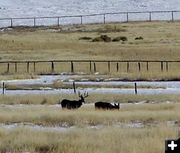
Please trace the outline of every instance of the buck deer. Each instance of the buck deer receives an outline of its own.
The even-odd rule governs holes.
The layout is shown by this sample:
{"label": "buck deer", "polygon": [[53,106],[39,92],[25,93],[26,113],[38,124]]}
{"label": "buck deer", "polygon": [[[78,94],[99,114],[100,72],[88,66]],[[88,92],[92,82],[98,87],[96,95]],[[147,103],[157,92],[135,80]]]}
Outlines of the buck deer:
{"label": "buck deer", "polygon": [[119,111],[120,106],[118,102],[118,104],[114,103],[114,104],[106,102],[96,102],[95,105],[95,109],[100,109],[109,110],[118,109]]}
{"label": "buck deer", "polygon": [[82,103],[85,103],[85,98],[88,97],[88,93],[86,91],[82,96],[82,93],[81,95],[79,91],[78,94],[80,99],[78,101],[74,100],[70,100],[64,99],[61,101],[61,104],[62,108],[72,109],[76,109],[80,107],[81,107]]}

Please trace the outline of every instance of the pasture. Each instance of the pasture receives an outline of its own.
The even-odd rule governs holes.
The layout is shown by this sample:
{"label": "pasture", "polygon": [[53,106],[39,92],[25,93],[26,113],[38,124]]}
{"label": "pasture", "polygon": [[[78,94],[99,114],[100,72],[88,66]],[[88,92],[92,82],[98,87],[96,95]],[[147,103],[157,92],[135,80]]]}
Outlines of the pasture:
{"label": "pasture", "polygon": [[[11,29],[5,29],[0,31],[0,51],[1,55],[0,59],[3,61],[21,60],[25,61],[40,60],[160,60],[164,61],[169,60],[176,61],[180,60],[178,54],[179,56],[179,22],[152,22],[150,23],[138,22],[133,23],[109,24],[104,24],[81,25],[54,27],[41,27],[37,28],[19,27]],[[169,63],[168,67],[168,71],[166,71],[167,67],[165,62],[163,66],[164,71],[161,70],[161,63],[149,63],[148,67],[149,71],[147,71],[147,63],[141,63],[141,70],[139,73],[138,63],[129,63],[127,74],[127,63],[119,63],[118,73],[117,70],[117,63],[111,63],[111,70],[109,73],[107,63],[96,63],[96,71],[100,73],[116,77],[117,75],[123,79],[144,79],[149,80],[154,79],[177,80],[180,76],[179,71],[175,71],[179,68],[180,63]],[[15,76],[21,75],[21,77],[31,77],[33,74],[46,74],[51,72],[51,63],[45,63],[37,63],[36,68],[36,73],[34,71],[34,67],[33,63],[30,63],[28,73],[27,72],[27,64],[18,64],[16,72],[14,63],[9,65],[9,74],[15,74]],[[54,63],[54,73],[71,72],[71,67],[70,63],[64,62],[60,63]],[[96,42],[92,42],[93,39],[102,35],[107,35],[112,39],[118,37],[126,37],[128,41]],[[81,72],[90,73],[89,68],[89,63],[78,63],[74,63],[74,72]],[[7,64],[0,63],[0,74],[7,74]],[[85,39],[89,36],[90,40]],[[93,68],[93,62],[92,64],[92,70]],[[141,38],[143,39],[136,39]]]}
{"label": "pasture", "polygon": [[[116,153],[122,152],[131,153],[158,153],[164,151],[164,140],[167,138],[172,138],[180,136],[180,98],[179,94],[142,95],[94,93],[89,94],[85,100],[85,104],[80,105],[78,109],[72,110],[62,109],[60,103],[63,99],[74,100],[79,100],[78,96],[73,94],[66,94],[58,93],[58,94],[0,95],[0,152],[5,153],[11,152],[63,153],[83,152],[92,153],[107,153],[111,152]],[[146,60],[180,60],[179,52],[180,46],[180,22],[133,22],[131,23],[124,23],[77,25],[72,25],[56,27],[41,27],[37,28],[23,27],[18,27],[11,29],[1,29],[0,34],[0,61],[10,61],[17,60],[21,61],[44,60]],[[111,70],[109,73],[107,63],[98,63],[96,66],[96,72],[90,72],[89,63],[74,63],[75,74],[71,73],[71,63],[64,63],[59,64],[55,63],[55,69],[54,74],[66,73],[70,76],[69,80],[73,80],[78,81],[84,79],[93,81],[99,79],[140,80],[179,80],[180,76],[179,63],[169,63],[167,72],[166,70],[166,63],[164,63],[164,71],[161,70],[161,65],[156,63],[149,63],[148,72],[146,63],[142,63],[140,72],[137,63],[130,63],[128,72],[127,70],[127,63],[119,63],[119,72],[116,71],[116,63],[111,64]],[[7,74],[7,63],[0,63],[0,80],[9,80],[29,78],[31,79],[38,78],[38,74],[46,74],[51,71],[52,65],[43,62],[36,65],[36,72],[34,72],[34,66],[31,62],[27,73],[27,64],[17,64],[18,69],[15,71],[16,67],[13,62],[9,66],[9,71]],[[120,103],[120,110],[95,110],[94,103],[99,101],[110,102],[116,102]],[[32,90],[42,88],[41,84],[17,84],[7,84],[7,89],[13,90],[29,88]],[[102,35],[106,35],[112,39],[122,36],[128,39],[125,41],[114,41],[106,42],[102,41],[94,42],[93,39],[99,39]],[[65,86],[60,80],[47,85],[45,80],[45,88],[53,87],[54,89],[65,88],[69,89],[70,84]],[[111,86],[101,85],[90,85],[96,88],[108,88]],[[78,88],[82,90],[88,86],[81,84]],[[142,89],[149,88],[146,86],[141,86]],[[115,86],[121,90],[122,86]],[[131,88],[128,86],[123,86],[123,88]],[[78,73],[79,77],[75,77]]]}

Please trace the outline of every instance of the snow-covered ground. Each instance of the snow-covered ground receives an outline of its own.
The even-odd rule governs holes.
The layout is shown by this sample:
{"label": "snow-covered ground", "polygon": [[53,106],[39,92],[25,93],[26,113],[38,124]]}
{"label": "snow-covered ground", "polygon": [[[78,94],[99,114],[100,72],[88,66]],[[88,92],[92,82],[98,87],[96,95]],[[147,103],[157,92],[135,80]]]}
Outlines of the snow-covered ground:
{"label": "snow-covered ground", "polygon": [[51,16],[72,15],[83,14],[104,13],[110,12],[131,11],[145,11],[160,10],[180,10],[180,1],[178,0],[67,0],[15,0],[0,0],[0,17],[20,17],[25,16],[23,17],[42,16]]}
{"label": "snow-covered ground", "polygon": [[[109,81],[105,82],[93,81],[78,81],[77,83],[76,81],[76,86],[81,85],[87,85],[87,87],[82,89],[77,89],[82,92],[86,91],[91,94],[91,93],[108,94],[133,94],[135,93],[134,88],[134,82],[130,82],[126,81],[127,82],[119,81]],[[138,94],[145,95],[166,94],[180,94],[180,81],[137,81],[138,90]],[[1,86],[2,87],[2,82],[5,82],[5,84],[13,85],[34,85],[39,84],[43,85],[47,84],[51,84],[56,81],[62,81],[69,79],[69,81],[68,82],[64,82],[64,84],[71,84],[72,86],[72,82],[71,75],[59,75],[53,76],[45,75],[36,79],[32,79],[28,80],[29,79],[21,80],[12,80],[0,81]],[[20,94],[74,94],[74,90],[72,89],[57,89],[47,88],[43,88],[40,90],[6,90],[5,93],[11,95]],[[111,85],[109,88],[97,87],[88,87],[88,85]],[[129,86],[129,88],[124,87],[120,88],[116,88],[110,87],[112,86],[116,86],[119,85]],[[72,77],[76,78],[80,77],[79,75],[75,75]],[[0,93],[2,93],[2,88],[1,88],[0,89]],[[141,86],[145,86],[142,89]]]}
{"label": "snow-covered ground", "polygon": [[[100,13],[120,12],[135,11],[160,11],[160,10],[164,11],[180,10],[180,0],[87,0],[67,0],[69,1],[63,0],[50,0],[52,1],[46,0],[0,0],[0,18],[26,17],[58,16],[77,15],[93,14]],[[126,15],[109,15],[106,17],[107,21],[126,21]],[[171,18],[171,13],[163,13],[161,14],[152,14],[152,20],[162,19],[163,20],[167,20]],[[130,20],[144,20],[149,18],[148,14],[131,14],[129,17]],[[83,18],[83,23],[92,22],[103,22],[103,16],[99,16],[95,17],[87,17]],[[67,18],[59,20],[60,24],[80,23],[80,18]],[[58,19],[42,19],[36,21],[36,25],[47,24],[56,24]],[[33,19],[29,20],[17,20],[12,23],[15,25],[33,25]],[[0,21],[0,26],[10,26],[10,21]],[[180,13],[175,13],[174,15],[175,19],[180,19]]]}

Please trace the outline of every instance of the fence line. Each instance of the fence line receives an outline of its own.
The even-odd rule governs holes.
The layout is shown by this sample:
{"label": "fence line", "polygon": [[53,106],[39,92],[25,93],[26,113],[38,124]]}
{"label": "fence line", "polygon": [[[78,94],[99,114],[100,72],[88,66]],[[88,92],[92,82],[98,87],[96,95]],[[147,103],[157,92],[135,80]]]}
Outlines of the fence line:
{"label": "fence line", "polygon": [[[34,26],[34,27],[43,25],[54,25],[59,26],[64,24],[67,22],[60,21],[64,19],[69,19],[76,18],[76,22],[75,23],[72,19],[68,24],[84,24],[89,23],[84,20],[89,17],[94,17],[94,19],[92,23],[100,22],[106,24],[104,23],[110,22],[121,22],[140,21],[150,21],[162,20],[171,21],[180,20],[180,11],[175,10],[173,11],[148,11],[130,12],[119,12],[109,13],[91,14],[84,15],[64,16],[45,17],[25,17],[19,18],[21,17],[11,18],[0,18],[0,26],[2,27],[6,27],[23,26]],[[111,19],[106,18],[110,15],[112,16],[118,15],[122,15],[124,16],[124,20],[120,20],[114,19],[114,21]],[[52,24],[52,20],[50,23],[46,22],[48,23],[43,22],[43,24],[37,24],[43,19],[55,19],[57,23],[53,24]],[[136,18],[131,19],[129,18],[133,15],[138,15],[136,14],[140,15],[139,14],[143,15],[142,18],[145,15],[149,15],[144,19],[134,19]],[[163,16],[164,12],[167,15],[166,19],[161,19],[163,18],[157,19],[153,19],[153,17],[159,17],[161,13]],[[29,24],[25,24],[23,21],[25,20],[29,20],[32,21],[27,23]],[[4,26],[2,25],[2,21],[9,22]],[[99,21],[95,21],[95,17],[99,17],[98,20]],[[14,23],[19,22],[19,20],[21,21],[19,25]],[[169,18],[167,14],[171,15],[170,16]]]}
{"label": "fence line", "polygon": [[[47,68],[48,66],[48,73],[53,74],[56,72],[61,72],[56,69],[58,67],[57,64],[61,64],[63,63],[67,65],[66,69],[65,70],[66,72],[71,71],[69,72],[73,73],[77,72],[77,69],[82,72],[84,71],[92,73],[93,72],[97,72],[97,68],[99,64],[99,63],[103,64],[103,68],[107,70],[108,73],[112,72],[120,72],[120,64],[124,64],[127,73],[129,73],[131,64],[133,63],[138,71],[139,72],[143,71],[145,69],[147,72],[151,70],[149,65],[153,63],[157,64],[159,65],[155,67],[160,67],[158,68],[161,72],[165,71],[168,72],[169,70],[169,65],[170,63],[174,63],[179,64],[176,68],[176,69],[180,67],[180,61],[178,60],[129,60],[38,60],[40,61],[34,60],[31,60],[27,61],[0,61],[0,66],[3,71],[3,73],[22,73],[27,72],[25,73],[30,73],[32,72],[37,73],[37,65],[41,63],[43,63],[44,64],[38,67],[43,67]],[[85,62],[86,64],[86,70],[81,69]],[[79,67],[76,63],[80,64]],[[23,68],[22,70],[22,65],[19,64],[23,64]],[[61,68],[64,65],[60,65]],[[11,64],[11,68],[10,70],[10,66]],[[172,69],[172,64],[171,67]]]}

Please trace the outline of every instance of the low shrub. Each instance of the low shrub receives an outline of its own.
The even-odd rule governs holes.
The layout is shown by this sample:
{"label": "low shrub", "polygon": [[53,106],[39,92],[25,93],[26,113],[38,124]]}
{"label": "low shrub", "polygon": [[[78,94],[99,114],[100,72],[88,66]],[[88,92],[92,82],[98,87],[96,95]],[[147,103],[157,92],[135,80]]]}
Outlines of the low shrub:
{"label": "low shrub", "polygon": [[102,35],[99,37],[97,37],[92,40],[94,42],[98,42],[102,41],[107,42],[111,42],[111,37],[109,37],[106,35]]}
{"label": "low shrub", "polygon": [[127,41],[128,40],[126,36],[120,36],[116,37],[112,40],[113,42],[122,41]]}
{"label": "low shrub", "polygon": [[105,41],[100,37],[96,37],[91,41],[94,42],[100,42]]}
{"label": "low shrub", "polygon": [[83,37],[80,37],[79,40],[91,40],[93,38],[89,37],[85,37],[87,36]]}
{"label": "low shrub", "polygon": [[102,35],[100,36],[104,41],[105,42],[111,42],[111,38],[106,35]]}
{"label": "low shrub", "polygon": [[143,40],[143,37],[141,35],[140,37],[136,37],[135,40]]}

